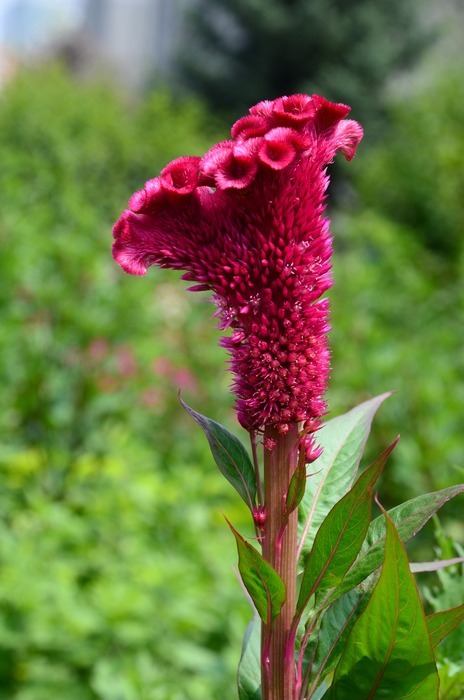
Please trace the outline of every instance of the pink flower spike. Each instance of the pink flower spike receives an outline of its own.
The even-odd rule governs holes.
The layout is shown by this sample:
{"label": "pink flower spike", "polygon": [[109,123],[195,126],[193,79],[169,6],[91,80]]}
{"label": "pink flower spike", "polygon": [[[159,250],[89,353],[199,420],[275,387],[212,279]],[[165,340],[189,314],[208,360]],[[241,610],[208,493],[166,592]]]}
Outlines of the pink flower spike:
{"label": "pink flower spike", "polygon": [[249,113],[252,115],[256,115],[267,118],[273,118],[273,113],[274,101],[265,100],[258,103],[249,109]]}
{"label": "pink flower spike", "polygon": [[199,179],[199,171],[200,157],[188,156],[178,158],[167,165],[162,171],[160,177],[160,183],[163,190],[171,194],[182,196],[190,194],[196,189]]}
{"label": "pink flower spike", "polygon": [[312,99],[316,109],[316,128],[321,131],[329,128],[349,114],[351,110],[350,107],[342,103],[333,103],[318,95],[313,95]]}
{"label": "pink flower spike", "polygon": [[260,529],[263,530],[266,520],[267,515],[265,506],[259,506],[253,508],[252,512],[252,516],[256,526]]}
{"label": "pink flower spike", "polygon": [[275,447],[277,443],[278,442],[274,439],[269,437],[265,437],[263,441],[264,448],[269,451],[272,451]]}
{"label": "pink flower spike", "polygon": [[219,328],[226,332],[220,343],[229,352],[238,421],[248,430],[261,431],[270,426],[280,434],[289,433],[297,423],[305,424],[304,448],[310,459],[317,459],[318,451],[309,432],[316,429],[326,411],[325,393],[330,373],[330,354],[327,341],[329,304],[323,296],[331,284],[332,243],[328,220],[323,216],[329,179],[326,168],[339,149],[350,160],[363,133],[358,123],[344,118],[349,107],[328,102],[323,97],[298,95],[257,104],[232,128],[233,139],[216,144],[201,159],[190,157],[175,160],[131,198],[130,205],[114,226],[113,256],[126,272],[142,276],[151,265],[183,271],[182,277],[192,283],[192,291],[211,290]]}
{"label": "pink flower spike", "polygon": [[250,162],[256,160],[257,155],[261,146],[263,139],[259,137],[255,137],[247,140],[240,140],[236,142],[233,147],[233,154],[235,159],[244,162]]}
{"label": "pink flower spike", "polygon": [[215,176],[218,169],[229,157],[232,149],[235,142],[231,140],[220,142],[211,148],[203,157],[200,164],[200,181],[204,184],[211,184],[215,186]]}
{"label": "pink flower spike", "polygon": [[276,128],[268,132],[264,138],[258,156],[260,161],[274,170],[281,170],[286,167],[294,160],[296,153],[295,148],[292,143],[292,139],[290,133],[294,130],[282,128]]}
{"label": "pink flower spike", "polygon": [[187,291],[196,292],[198,292],[209,291],[210,289],[209,285],[205,284],[199,284],[197,285],[193,285],[187,288]]}
{"label": "pink flower spike", "polygon": [[129,201],[129,209],[137,213],[142,213],[150,210],[156,203],[159,198],[162,191],[160,180],[160,178],[154,178],[146,183],[143,189],[133,194]]}
{"label": "pink flower spike", "polygon": [[113,235],[115,239],[113,246],[113,257],[126,273],[141,276],[145,275],[148,267],[145,261],[145,255],[138,240],[133,241],[130,220],[134,214],[129,210],[125,210],[113,228]]}
{"label": "pink flower spike", "polygon": [[237,142],[224,158],[216,170],[215,177],[216,184],[219,189],[242,189],[248,186],[253,180],[257,172],[258,166],[256,155],[261,139],[254,138],[247,141],[241,142]]}
{"label": "pink flower spike", "polygon": [[306,150],[314,141],[314,137],[312,133],[307,133],[304,131],[298,131],[294,128],[286,127],[276,127],[266,133],[265,140],[269,142],[274,141],[284,141],[293,145],[297,150]]}
{"label": "pink flower spike", "polygon": [[301,443],[301,447],[305,452],[305,459],[307,464],[312,463],[318,459],[322,455],[323,451],[322,447],[317,445],[312,435],[307,435],[302,438]]}
{"label": "pink flower spike", "polygon": [[295,94],[291,96],[285,96],[277,99],[274,103],[273,113],[278,119],[280,123],[291,126],[296,126],[310,121],[314,116],[316,109],[312,98],[307,95],[301,94]]}
{"label": "pink flower spike", "polygon": [[142,212],[144,209],[147,201],[146,190],[142,189],[134,193],[129,200],[128,205],[131,210],[135,212]]}
{"label": "pink flower spike", "polygon": [[264,135],[268,129],[268,123],[266,119],[257,115],[248,115],[241,118],[233,124],[231,131],[231,135],[233,139],[246,139]]}
{"label": "pink flower spike", "polygon": [[345,157],[348,162],[354,157],[359,143],[363,135],[363,129],[355,120],[343,120],[336,125],[330,137],[330,141],[334,149],[334,153],[339,150]]}

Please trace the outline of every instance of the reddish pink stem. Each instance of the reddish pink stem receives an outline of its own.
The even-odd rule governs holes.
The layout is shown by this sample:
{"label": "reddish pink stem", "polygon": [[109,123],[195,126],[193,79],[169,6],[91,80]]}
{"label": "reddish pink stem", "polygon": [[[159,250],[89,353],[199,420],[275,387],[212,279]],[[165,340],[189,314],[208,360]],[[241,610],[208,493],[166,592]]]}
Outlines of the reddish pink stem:
{"label": "reddish pink stem", "polygon": [[275,618],[271,629],[263,625],[263,645],[268,644],[269,669],[263,665],[262,680],[262,700],[295,700],[296,674],[294,656],[294,642],[290,638],[296,603],[297,541],[297,510],[289,515],[285,512],[285,495],[288,491],[290,481],[297,466],[298,454],[298,426],[294,423],[287,434],[280,434],[275,429],[266,427],[265,438],[270,438],[276,442],[272,451],[265,450],[264,467],[264,494],[267,513],[263,546],[263,556],[279,574],[285,584],[287,597],[279,615]]}

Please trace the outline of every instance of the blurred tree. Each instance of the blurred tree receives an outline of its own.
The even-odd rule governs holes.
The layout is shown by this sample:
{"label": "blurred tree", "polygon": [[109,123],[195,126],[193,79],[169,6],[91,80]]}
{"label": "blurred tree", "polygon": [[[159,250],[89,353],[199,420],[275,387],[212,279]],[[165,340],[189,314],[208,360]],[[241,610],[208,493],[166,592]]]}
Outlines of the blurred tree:
{"label": "blurred tree", "polygon": [[389,109],[388,132],[383,143],[377,145],[359,162],[354,161],[352,170],[356,175],[356,191],[364,208],[376,209],[391,220],[404,227],[418,240],[445,260],[460,265],[463,251],[462,223],[464,219],[464,172],[462,166],[464,155],[464,133],[462,127],[464,116],[464,83],[462,79],[462,66],[455,66],[440,78],[432,77],[414,94],[395,100]]}
{"label": "blurred tree", "polygon": [[180,57],[179,68],[184,80],[215,108],[238,115],[255,102],[297,92],[320,92],[330,99],[350,103],[356,115],[361,115],[371,136],[384,114],[386,98],[385,84],[394,72],[409,66],[419,57],[431,36],[418,21],[418,7],[415,1],[391,0],[387,3],[376,3],[368,0],[199,0],[189,18],[190,36]]}

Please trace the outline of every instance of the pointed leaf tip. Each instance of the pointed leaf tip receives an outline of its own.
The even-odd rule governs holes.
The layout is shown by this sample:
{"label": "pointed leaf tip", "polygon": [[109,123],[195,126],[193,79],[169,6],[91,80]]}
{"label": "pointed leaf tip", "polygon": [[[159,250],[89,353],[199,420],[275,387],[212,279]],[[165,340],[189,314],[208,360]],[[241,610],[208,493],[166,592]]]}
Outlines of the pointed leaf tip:
{"label": "pointed leaf tip", "polygon": [[[404,541],[411,539],[440,508],[448,501],[464,492],[464,485],[460,484],[442,490],[417,497],[391,509],[388,513],[398,530],[400,538]],[[344,578],[343,582],[330,596],[325,602],[328,604],[332,602],[338,597],[357,586],[380,566],[383,560],[386,531],[385,519],[382,514],[371,522],[359,556]]]}
{"label": "pointed leaf tip", "polygon": [[192,418],[200,425],[208,441],[214,459],[220,471],[233,487],[252,511],[256,504],[257,496],[257,490],[256,477],[253,465],[246,449],[240,440],[225,427],[213,420],[195,411],[184,402],[179,393],[179,401]]}
{"label": "pointed leaf tip", "polygon": [[428,627],[432,645],[434,648],[449,634],[464,621],[464,603],[459,606],[432,614],[427,617]]}

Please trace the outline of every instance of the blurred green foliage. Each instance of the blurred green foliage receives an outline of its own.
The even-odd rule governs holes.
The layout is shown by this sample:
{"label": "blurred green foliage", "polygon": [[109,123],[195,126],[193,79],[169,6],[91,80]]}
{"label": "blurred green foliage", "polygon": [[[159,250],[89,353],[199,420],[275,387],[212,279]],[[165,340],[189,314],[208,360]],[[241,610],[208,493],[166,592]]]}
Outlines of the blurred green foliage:
{"label": "blurred green foliage", "polygon": [[[444,639],[439,648],[438,668],[440,675],[440,700],[462,700],[464,689],[464,625],[460,624],[448,637]],[[425,588],[425,596],[433,612],[436,612],[462,605],[464,589],[464,564],[457,564],[438,572],[438,582],[429,589]],[[436,541],[438,545],[436,554],[438,559],[448,559],[464,556],[464,548],[458,544],[449,536],[444,533],[437,516],[434,516]]]}
{"label": "blurred green foliage", "polygon": [[361,164],[354,162],[354,167],[358,172],[357,189],[364,207],[373,208],[404,228],[404,234],[412,237],[449,261],[462,264],[464,207],[464,142],[462,125],[464,94],[464,84],[461,67],[449,68],[444,76],[423,87],[419,95],[413,94],[396,101],[390,108],[390,118],[381,145],[371,150]]}
{"label": "blurred green foliage", "polygon": [[406,230],[372,211],[365,211],[339,222],[340,239],[334,244],[340,249],[335,261],[332,318],[333,366],[330,407],[336,412],[346,405],[355,405],[360,398],[372,396],[383,390],[397,391],[385,404],[376,420],[374,438],[370,443],[372,457],[391,439],[400,432],[401,440],[392,457],[392,463],[384,477],[388,482],[387,496],[396,503],[419,492],[429,492],[463,480],[462,441],[464,394],[464,356],[462,352],[462,322],[464,311],[464,292],[461,275],[451,273],[413,239]]}
{"label": "blurred green foliage", "polygon": [[51,468],[40,449],[24,451],[2,465],[0,621],[0,698],[7,700],[97,699],[157,700],[206,697],[221,699],[225,682],[232,686],[247,611],[231,569],[235,558],[219,508],[226,504],[221,481],[205,478],[205,469],[191,460],[186,470],[181,464],[172,472],[162,469],[159,460],[137,449],[128,433],[112,435],[114,456],[83,455],[72,464],[62,498],[55,498],[49,486]]}
{"label": "blurred green foliage", "polygon": [[[231,569],[236,560],[234,544],[219,512],[223,510],[243,532],[247,513],[212,463],[204,438],[176,401],[178,387],[190,405],[239,432],[234,421],[225,357],[204,295],[186,295],[174,272],[153,271],[144,279],[125,277],[110,256],[110,228],[130,194],[175,156],[201,153],[225,133],[196,101],[176,101],[163,90],[132,104],[103,84],[77,84],[59,68],[44,68],[18,77],[0,97],[0,309],[0,700],[195,700],[234,697],[235,671],[249,609]],[[443,245],[463,209],[456,183],[459,176],[430,136],[441,123],[454,138],[452,150],[463,151],[463,99],[454,101],[454,87],[444,82],[441,101],[424,97],[395,107],[391,139],[418,145],[404,157],[396,145],[404,182],[400,194],[415,184],[428,201],[420,228],[401,215],[401,207],[375,195],[382,182],[394,188],[396,172],[386,147],[359,153],[355,187],[364,206],[360,213],[332,213],[336,252],[333,300],[333,374],[329,398],[332,413],[343,412],[373,394],[398,389],[379,414],[370,450],[380,450],[401,430],[402,438],[382,489],[383,502],[395,502],[460,480],[464,396],[462,239],[453,241],[453,256],[437,255],[417,231],[433,230],[440,210],[447,217]],[[418,115],[435,175],[426,177],[414,111]],[[458,505],[448,504],[448,527],[459,537]],[[439,178],[441,194],[429,183]],[[446,98],[455,108],[444,110]]]}
{"label": "blurred green foliage", "polygon": [[[399,392],[386,403],[378,419],[379,434],[401,432],[401,439],[394,455],[394,468],[387,472],[388,496],[397,502],[414,493],[437,489],[463,480],[462,439],[464,424],[464,354],[462,350],[464,307],[463,171],[459,161],[464,154],[462,122],[464,114],[464,86],[460,71],[450,72],[392,107],[390,125],[384,143],[362,152],[362,145],[357,157],[349,166],[354,172],[354,190],[359,201],[358,211],[335,216],[335,287],[333,291],[333,408],[338,405],[338,396],[344,392],[342,405],[354,403],[362,390],[371,395],[391,388]],[[384,442],[374,442],[375,450],[380,450]],[[453,505],[456,515],[461,504]]]}

